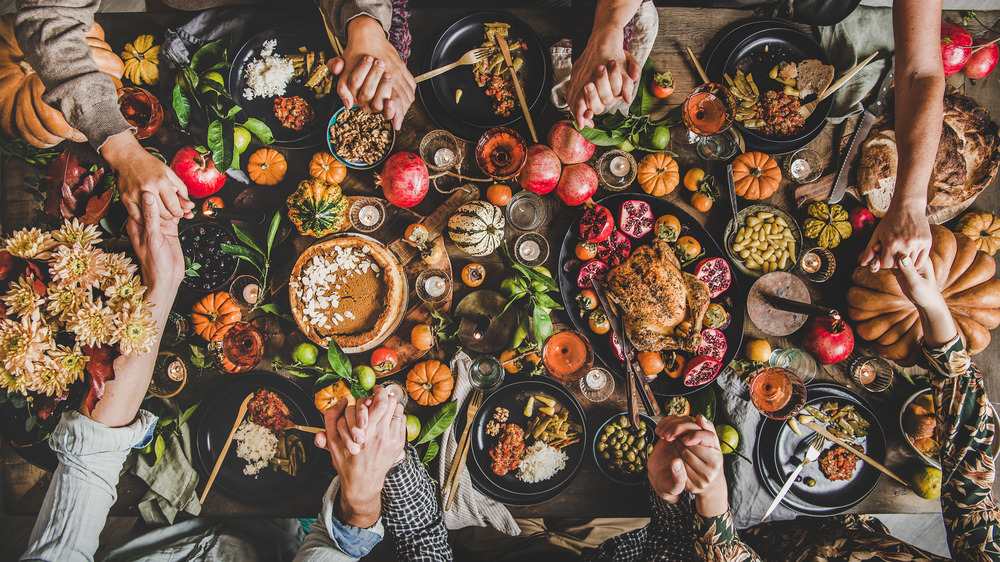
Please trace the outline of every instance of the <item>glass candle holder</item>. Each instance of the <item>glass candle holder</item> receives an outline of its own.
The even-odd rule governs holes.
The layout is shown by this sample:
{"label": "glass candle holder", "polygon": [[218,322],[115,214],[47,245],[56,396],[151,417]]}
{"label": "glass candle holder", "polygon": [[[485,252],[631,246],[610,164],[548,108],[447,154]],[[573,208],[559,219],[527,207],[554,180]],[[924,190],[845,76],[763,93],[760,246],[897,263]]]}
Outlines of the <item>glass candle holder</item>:
{"label": "glass candle holder", "polygon": [[799,184],[806,184],[815,181],[821,177],[823,170],[823,161],[818,153],[808,148],[803,148],[794,152],[784,159],[783,167],[785,176]]}
{"label": "glass candle holder", "polygon": [[386,207],[384,201],[378,198],[372,197],[360,197],[353,202],[349,213],[350,220],[353,228],[358,231],[364,233],[369,233],[374,231],[381,227],[384,223],[386,218]]}
{"label": "glass candle holder", "polygon": [[506,127],[496,127],[486,131],[479,139],[476,146],[476,159],[481,170],[495,180],[506,180],[514,177],[520,172],[526,161],[527,145],[523,138],[513,130]]}
{"label": "glass candle holder", "polygon": [[619,149],[614,149],[606,152],[599,158],[597,165],[597,175],[602,187],[610,191],[621,191],[627,188],[635,179],[637,172],[637,164],[631,154]]}
{"label": "glass candle holder", "polygon": [[808,280],[818,283],[824,282],[830,279],[834,272],[836,267],[836,260],[832,251],[825,248],[815,247],[804,252],[798,262],[798,268],[804,273]]}
{"label": "glass candle holder", "polygon": [[263,296],[263,291],[257,278],[250,275],[242,275],[235,278],[230,285],[229,294],[236,304],[244,308],[251,308],[257,305],[257,304]]}
{"label": "glass candle holder", "polygon": [[609,371],[600,367],[593,367],[587,373],[579,382],[581,391],[585,399],[592,402],[601,402],[606,400],[613,395],[615,387],[615,382],[614,378]]}
{"label": "glass candle holder", "polygon": [[419,148],[419,154],[431,169],[439,172],[454,169],[460,168],[463,158],[463,143],[446,130],[442,129],[436,129],[426,134],[421,141]]}
{"label": "glass candle holder", "polygon": [[544,225],[548,221],[547,203],[538,195],[525,189],[512,196],[505,209],[506,218],[510,225],[519,230],[534,230]]}
{"label": "glass candle holder", "polygon": [[889,363],[885,360],[878,357],[863,357],[858,358],[852,363],[850,368],[852,379],[860,386],[866,390],[873,393],[882,392],[888,389],[892,382],[894,377],[894,373]]}
{"label": "glass candle holder", "polygon": [[515,243],[514,248],[515,259],[520,263],[526,267],[534,267],[540,265],[548,258],[549,252],[549,247],[548,243],[543,236],[535,232],[526,232],[519,237]]}
{"label": "glass candle holder", "polygon": [[187,370],[185,363],[177,354],[165,351],[158,354],[155,363],[148,391],[151,395],[163,398],[168,398],[177,395],[183,388],[186,382]]}
{"label": "glass candle holder", "polygon": [[147,138],[156,133],[163,121],[163,108],[155,96],[146,90],[138,87],[123,87],[118,89],[118,100],[120,112],[127,122],[136,128],[135,137],[140,140]]}
{"label": "glass candle holder", "polygon": [[408,395],[404,387],[396,381],[387,381],[380,384],[388,391],[389,395],[396,399],[399,403],[405,407],[408,401]]}
{"label": "glass candle holder", "polygon": [[593,365],[594,356],[592,347],[587,339],[581,333],[571,330],[566,330],[552,334],[545,342],[542,349],[542,361],[547,370],[554,378],[566,382],[574,382],[584,377]]}
{"label": "glass candle holder", "polygon": [[169,348],[177,346],[185,342],[191,335],[192,331],[188,315],[182,314],[174,311],[170,311],[161,340],[161,347]]}
{"label": "glass candle holder", "polygon": [[490,393],[498,389],[502,384],[504,380],[504,369],[499,360],[492,356],[488,355],[484,355],[474,359],[469,368],[470,383],[475,388],[485,393]]}
{"label": "glass candle holder", "polygon": [[450,277],[444,270],[438,269],[427,269],[419,274],[416,281],[416,292],[418,296],[423,302],[434,303],[440,302],[446,299],[452,290],[452,282]]}
{"label": "glass candle holder", "polygon": [[224,335],[220,340],[209,343],[208,350],[213,353],[217,367],[228,373],[241,373],[249,370],[256,366],[262,358],[264,349],[264,338],[262,333],[248,322],[237,322],[227,329]]}

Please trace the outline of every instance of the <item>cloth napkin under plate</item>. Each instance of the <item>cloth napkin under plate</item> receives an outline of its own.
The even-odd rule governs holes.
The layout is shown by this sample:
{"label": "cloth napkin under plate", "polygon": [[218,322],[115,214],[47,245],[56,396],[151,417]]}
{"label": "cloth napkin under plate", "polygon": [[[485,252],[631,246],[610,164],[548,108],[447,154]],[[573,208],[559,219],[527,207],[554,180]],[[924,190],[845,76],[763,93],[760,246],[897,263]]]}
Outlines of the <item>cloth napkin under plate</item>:
{"label": "cloth napkin under plate", "polygon": [[[490,526],[511,536],[519,535],[521,531],[508,509],[502,504],[485,496],[474,488],[467,469],[462,471],[451,510],[444,511],[444,521],[447,528],[452,530],[473,526],[483,527]],[[468,373],[472,360],[470,356],[464,352],[459,352],[451,362],[451,368],[456,380],[453,398],[457,401],[459,408],[455,420],[462,419],[466,416],[465,400],[472,388]],[[443,488],[446,477],[458,450],[458,441],[453,430],[449,428],[443,435],[438,466],[438,482],[442,484],[441,494],[442,510],[446,501],[447,491]]]}
{"label": "cloth napkin under plate", "polygon": [[155,463],[145,455],[135,454],[135,463],[131,470],[148,485],[149,489],[139,502],[139,511],[146,524],[155,527],[172,524],[179,513],[184,512],[197,516],[201,510],[196,487],[199,480],[198,474],[192,465],[190,426],[186,424],[180,428],[179,435],[173,431],[163,434],[166,447],[159,462]]}
{"label": "cloth napkin under plate", "polygon": [[872,53],[880,51],[879,55],[833,95],[834,103],[827,121],[837,125],[847,118],[863,111],[861,102],[878,83],[888,64],[887,59],[894,51],[894,45],[891,8],[881,8],[860,6],[848,17],[836,25],[819,27],[820,45],[828,55],[839,76]]}

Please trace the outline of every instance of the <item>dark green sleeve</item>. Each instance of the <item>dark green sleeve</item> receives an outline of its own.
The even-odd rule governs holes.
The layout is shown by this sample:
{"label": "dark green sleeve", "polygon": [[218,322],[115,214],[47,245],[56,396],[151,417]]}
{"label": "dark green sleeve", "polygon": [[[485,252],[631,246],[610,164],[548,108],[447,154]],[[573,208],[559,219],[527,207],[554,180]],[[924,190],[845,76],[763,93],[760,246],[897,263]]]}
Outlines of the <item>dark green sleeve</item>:
{"label": "dark green sleeve", "polygon": [[761,562],[761,558],[756,554],[750,546],[740,541],[736,527],[730,511],[720,516],[708,518],[702,516],[695,511],[694,517],[696,532],[695,550],[701,560],[712,562]]}

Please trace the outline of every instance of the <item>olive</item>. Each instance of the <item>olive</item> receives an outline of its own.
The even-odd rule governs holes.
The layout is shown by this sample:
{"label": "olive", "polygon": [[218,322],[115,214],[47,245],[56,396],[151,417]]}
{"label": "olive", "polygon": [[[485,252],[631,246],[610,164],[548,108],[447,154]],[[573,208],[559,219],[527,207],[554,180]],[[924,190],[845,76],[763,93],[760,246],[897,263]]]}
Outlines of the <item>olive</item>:
{"label": "olive", "polygon": [[816,485],[816,481],[814,478],[808,477],[810,478],[806,478],[804,482],[806,486],[810,487],[814,487]]}
{"label": "olive", "polygon": [[623,461],[620,459],[616,459],[612,461],[613,466],[617,468],[621,468],[623,465]]}
{"label": "olive", "polygon": [[639,459],[637,459],[636,463],[635,463],[638,469],[641,470],[645,468],[645,464],[643,460]]}
{"label": "olive", "polygon": [[653,445],[652,444],[648,444],[646,448],[646,454],[647,456],[652,454],[653,449]]}
{"label": "olive", "polygon": [[609,437],[610,436],[606,433],[605,433],[600,436],[600,442],[602,442],[603,443],[608,441]]}
{"label": "olive", "polygon": [[644,432],[647,428],[646,422],[642,420],[640,420],[639,425],[639,429]]}
{"label": "olive", "polygon": [[603,452],[607,446],[607,444],[603,442],[599,442],[596,447],[598,451]]}
{"label": "olive", "polygon": [[610,455],[609,452],[605,451],[602,451],[600,454],[602,460],[608,460],[610,459]]}
{"label": "olive", "polygon": [[634,462],[636,459],[636,455],[634,451],[630,450],[626,453],[625,458],[630,462]]}
{"label": "olive", "polygon": [[626,432],[622,430],[619,430],[615,435],[619,442],[624,442],[627,436]]}
{"label": "olive", "polygon": [[613,424],[607,424],[609,425],[605,426],[604,431],[607,434],[611,434],[616,432],[618,428]]}
{"label": "olive", "polygon": [[628,428],[630,424],[629,420],[628,420],[627,416],[624,415],[620,416],[620,417],[618,421],[618,425],[623,428]]}
{"label": "olive", "polygon": [[646,442],[644,438],[640,438],[638,442],[636,444],[636,448],[640,450],[645,449],[646,443]]}
{"label": "olive", "polygon": [[632,446],[635,441],[635,435],[629,435],[626,441],[626,445],[631,446]]}
{"label": "olive", "polygon": [[617,459],[621,459],[624,455],[623,451],[620,449],[615,449],[613,453],[613,454]]}

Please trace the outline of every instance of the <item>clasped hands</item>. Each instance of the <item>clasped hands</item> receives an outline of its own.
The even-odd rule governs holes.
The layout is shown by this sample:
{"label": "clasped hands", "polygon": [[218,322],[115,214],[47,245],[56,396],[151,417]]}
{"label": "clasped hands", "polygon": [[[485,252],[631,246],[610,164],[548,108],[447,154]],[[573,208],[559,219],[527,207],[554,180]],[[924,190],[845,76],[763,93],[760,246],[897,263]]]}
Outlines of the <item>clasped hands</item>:
{"label": "clasped hands", "polygon": [[671,415],[662,419],[654,431],[659,438],[647,463],[649,481],[657,495],[669,503],[676,503],[685,490],[694,494],[697,509],[702,516],[713,517],[721,515],[728,511],[728,493],[723,472],[723,457],[718,437],[712,423],[703,416],[696,417]]}
{"label": "clasped hands", "polygon": [[636,88],[636,83],[641,75],[641,68],[633,55],[623,48],[623,30],[610,25],[605,31],[595,31],[582,54],[573,64],[567,95],[567,103],[579,127],[594,127],[593,117],[604,112],[618,98],[631,104]]}

